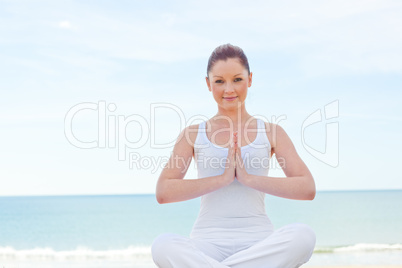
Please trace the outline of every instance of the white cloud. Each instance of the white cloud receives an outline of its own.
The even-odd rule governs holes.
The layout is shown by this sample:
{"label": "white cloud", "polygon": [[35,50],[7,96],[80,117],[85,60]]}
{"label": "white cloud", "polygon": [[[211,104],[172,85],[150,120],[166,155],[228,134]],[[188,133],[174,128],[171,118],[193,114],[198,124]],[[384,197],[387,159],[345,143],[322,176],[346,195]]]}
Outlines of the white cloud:
{"label": "white cloud", "polygon": [[59,27],[65,29],[70,29],[72,26],[70,22],[71,21],[60,21],[59,23]]}
{"label": "white cloud", "polygon": [[372,122],[374,120],[389,122],[389,121],[393,122],[402,122],[402,117],[392,115],[388,116],[382,115],[372,114],[352,113],[341,113],[339,117],[341,118],[345,118],[360,119],[365,119]]}
{"label": "white cloud", "polygon": [[[263,53],[277,52],[291,55],[310,76],[332,73],[365,73],[374,71],[395,72],[402,72],[402,54],[399,49],[402,45],[402,28],[401,3],[397,1],[371,1],[353,0],[351,1],[314,1],[309,3],[294,1],[284,3],[260,1],[250,5],[228,2],[213,3],[208,1],[188,3],[184,5],[170,7],[166,9],[150,9],[146,6],[132,6],[128,9],[110,9],[104,6],[95,7],[83,4],[53,6],[51,10],[46,9],[46,14],[38,7],[26,7],[26,9],[37,8],[35,12],[19,11],[18,15],[35,14],[31,18],[32,22],[43,23],[37,18],[44,16],[45,20],[63,16],[68,12],[72,18],[59,22],[58,27],[69,30],[73,27],[71,21],[75,22],[73,35],[66,36],[63,32],[54,34],[50,31],[44,34],[41,43],[57,47],[61,45],[69,45],[70,49],[82,51],[84,56],[89,51],[103,54],[105,58],[131,59],[161,62],[168,62],[203,58],[207,58],[212,49],[223,42],[230,42],[244,47],[246,51],[254,50]],[[27,43],[33,42],[28,39]]]}

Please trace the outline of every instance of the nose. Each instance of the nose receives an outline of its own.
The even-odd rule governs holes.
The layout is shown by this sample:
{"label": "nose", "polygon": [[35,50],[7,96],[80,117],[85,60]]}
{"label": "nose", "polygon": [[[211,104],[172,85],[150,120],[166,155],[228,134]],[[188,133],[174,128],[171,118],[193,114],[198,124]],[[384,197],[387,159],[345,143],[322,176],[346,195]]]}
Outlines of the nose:
{"label": "nose", "polygon": [[229,82],[227,84],[226,82],[225,93],[230,93],[234,92],[234,87],[233,83]]}

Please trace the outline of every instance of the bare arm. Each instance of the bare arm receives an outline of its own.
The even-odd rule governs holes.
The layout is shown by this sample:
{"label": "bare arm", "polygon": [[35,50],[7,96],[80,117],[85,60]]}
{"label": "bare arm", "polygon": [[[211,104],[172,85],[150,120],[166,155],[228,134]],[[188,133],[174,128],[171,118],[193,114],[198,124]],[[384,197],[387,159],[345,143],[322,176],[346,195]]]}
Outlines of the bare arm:
{"label": "bare arm", "polygon": [[[160,175],[156,187],[156,197],[159,204],[176,202],[193,199],[216,190],[227,185],[234,180],[234,154],[232,154],[233,159],[231,166],[227,165],[227,167],[222,175],[208,177],[196,179],[183,179],[191,163],[193,152],[193,146],[191,140],[191,129],[192,125],[183,130],[177,140],[170,158]],[[196,136],[192,136],[194,141]]]}
{"label": "bare arm", "polygon": [[285,178],[279,177],[258,176],[246,173],[244,168],[238,171],[239,165],[236,168],[236,173],[240,172],[238,179],[240,176],[243,178],[242,183],[250,187],[269,194],[289,199],[306,200],[313,200],[316,193],[315,183],[312,175],[308,168],[298,154],[291,140],[283,128],[278,125],[271,124],[273,127],[274,138],[272,139],[274,144],[274,150],[277,158],[282,164],[282,168],[286,176]]}

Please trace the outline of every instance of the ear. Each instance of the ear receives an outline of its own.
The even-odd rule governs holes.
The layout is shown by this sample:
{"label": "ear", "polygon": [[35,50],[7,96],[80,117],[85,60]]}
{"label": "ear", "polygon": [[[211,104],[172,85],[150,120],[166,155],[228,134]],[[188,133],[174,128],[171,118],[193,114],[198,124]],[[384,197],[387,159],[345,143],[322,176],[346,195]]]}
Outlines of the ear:
{"label": "ear", "polygon": [[248,87],[251,87],[252,83],[252,74],[254,73],[250,72],[249,78]]}
{"label": "ear", "polygon": [[210,82],[208,77],[205,77],[206,81],[209,91],[211,91],[211,89]]}

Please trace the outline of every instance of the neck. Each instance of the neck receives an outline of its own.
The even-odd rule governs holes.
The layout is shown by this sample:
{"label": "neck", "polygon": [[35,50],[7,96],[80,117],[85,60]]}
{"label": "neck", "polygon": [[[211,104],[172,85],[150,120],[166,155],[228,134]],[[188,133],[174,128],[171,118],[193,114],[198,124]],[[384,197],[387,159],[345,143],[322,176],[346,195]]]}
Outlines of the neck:
{"label": "neck", "polygon": [[244,103],[239,103],[238,107],[233,109],[227,110],[229,109],[223,109],[222,107],[218,107],[218,113],[213,117],[216,117],[218,121],[219,120],[225,121],[225,124],[231,125],[232,124],[235,129],[245,124],[251,117],[251,115],[246,111]]}

